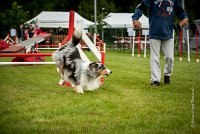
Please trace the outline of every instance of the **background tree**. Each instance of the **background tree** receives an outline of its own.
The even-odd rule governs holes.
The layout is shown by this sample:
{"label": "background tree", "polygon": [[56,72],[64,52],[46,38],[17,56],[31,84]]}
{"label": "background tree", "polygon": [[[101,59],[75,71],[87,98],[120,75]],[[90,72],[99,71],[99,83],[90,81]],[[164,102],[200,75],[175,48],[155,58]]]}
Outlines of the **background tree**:
{"label": "background tree", "polygon": [[22,6],[20,6],[16,3],[18,2],[14,2],[12,5],[11,9],[7,9],[5,12],[1,13],[0,14],[0,19],[1,19],[0,23],[2,26],[0,33],[1,33],[3,37],[5,37],[11,28],[15,28],[15,29],[19,27],[19,25],[24,23],[24,22],[28,20],[29,13],[28,11],[24,11],[22,10]]}
{"label": "background tree", "polygon": [[[94,0],[82,0],[79,5],[78,8],[78,13],[86,18],[91,21],[94,21]],[[116,11],[116,10],[115,6],[113,2],[108,0],[109,1],[105,0],[98,0],[97,3],[97,16],[100,16],[96,18],[102,18],[102,13],[104,17],[106,15],[110,12],[112,12]]]}
{"label": "background tree", "polygon": [[[113,2],[108,0],[98,0],[97,3],[97,30],[100,34],[102,31],[104,26],[105,28],[105,26],[109,27],[107,23],[104,21],[102,20],[111,12],[115,12],[116,10],[115,6]],[[78,13],[83,16],[89,20],[94,22],[94,0],[82,0],[80,3],[79,7],[78,5]],[[90,32],[94,33],[94,26],[91,26],[90,28]]]}
{"label": "background tree", "polygon": [[[0,39],[5,38],[5,33],[9,32],[10,26],[14,27],[18,25],[19,21],[25,20],[29,20],[37,15],[42,11],[68,11],[73,10],[77,12],[84,17],[92,21],[94,21],[94,0],[0,0],[0,27],[1,25],[0,34]],[[102,14],[105,16],[109,13],[112,12],[129,12],[133,13],[136,7],[141,1],[142,0],[97,0],[97,20],[101,22]],[[185,0],[185,7],[186,11],[188,14],[190,22],[193,23],[193,20],[200,19],[199,9],[200,1],[196,0]],[[101,27],[102,23],[99,23],[99,27]],[[16,3],[14,7],[13,8],[13,3]],[[148,12],[144,14],[148,15]],[[21,14],[20,16],[18,15]]]}

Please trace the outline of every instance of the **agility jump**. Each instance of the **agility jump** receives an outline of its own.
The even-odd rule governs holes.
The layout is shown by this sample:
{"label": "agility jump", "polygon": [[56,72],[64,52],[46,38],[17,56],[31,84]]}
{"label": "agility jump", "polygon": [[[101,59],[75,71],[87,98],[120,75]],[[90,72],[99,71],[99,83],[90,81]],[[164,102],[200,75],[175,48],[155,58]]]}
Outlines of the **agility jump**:
{"label": "agility jump", "polygon": [[[137,43],[138,51],[138,57],[140,57],[141,48],[141,44],[142,46],[144,42],[144,58],[146,58],[146,50],[147,40],[147,36],[149,32],[149,29],[147,28],[140,29],[136,28],[134,28],[133,31],[132,46],[132,57],[134,57],[135,53],[135,43]],[[141,41],[141,31],[143,35],[145,35],[144,41]],[[136,32],[138,32],[138,36],[136,36]]]}
{"label": "agility jump", "polygon": [[[147,38],[147,34],[148,36],[147,32],[144,32],[143,35],[145,35],[144,41],[142,42],[141,39],[141,31],[146,31],[144,30],[148,31],[148,29],[138,29],[134,28],[133,30],[135,31],[133,33],[132,44],[133,42],[132,47],[132,57],[134,57],[135,53],[135,44],[137,44],[138,50],[138,57],[140,57],[141,47],[142,43],[145,43],[144,44],[144,58],[146,58],[146,50]],[[182,61],[183,59],[182,55],[183,49],[183,28],[182,28],[179,35],[179,57],[180,55],[179,60]],[[189,62],[191,61],[190,54],[190,42],[189,31],[187,28],[186,32],[186,36],[187,48],[187,61]],[[198,51],[199,38],[198,29],[196,29],[196,34],[194,38],[195,38],[196,49],[195,54],[196,62],[199,62]],[[173,31],[173,41],[175,37],[175,31]],[[138,36],[136,36],[136,32],[138,32]]]}
{"label": "agility jump", "polygon": [[[179,60],[182,61],[183,59],[182,55],[183,49],[183,30],[182,28],[180,33],[179,37],[180,35],[179,40],[179,47],[180,45],[179,52],[179,56],[180,56]],[[191,61],[190,54],[190,42],[189,31],[187,28],[186,32],[186,36],[187,48],[187,61],[190,62]],[[195,47],[196,50],[195,53],[196,62],[199,62],[198,51],[198,43],[199,45],[198,39],[199,41],[198,33],[198,29],[196,29],[195,42],[196,49]]]}
{"label": "agility jump", "polygon": [[[82,39],[90,49],[96,57],[98,60],[104,64],[105,58],[105,52],[100,52],[96,47],[85,33],[83,33],[82,38]],[[0,57],[12,57],[21,56],[19,57],[28,56],[50,56],[53,54],[51,53],[8,53],[0,53]],[[68,36],[62,41],[61,45],[65,44],[66,42],[70,40],[73,34],[74,26],[74,11],[70,11],[70,13],[69,20],[70,20],[68,32]],[[18,62],[0,62],[0,65],[9,65],[24,64],[29,64],[31,63],[25,62],[24,63]],[[90,61],[89,60],[82,50],[79,44],[77,47],[78,48],[81,55],[81,58],[86,61]],[[26,46],[26,43],[29,41],[27,41],[24,43],[23,44],[26,50],[32,46],[36,46],[37,44],[38,43],[33,43]],[[43,62],[39,63],[35,62],[32,62],[32,64],[56,64],[53,62]],[[45,40],[43,39],[39,40],[41,41]]]}

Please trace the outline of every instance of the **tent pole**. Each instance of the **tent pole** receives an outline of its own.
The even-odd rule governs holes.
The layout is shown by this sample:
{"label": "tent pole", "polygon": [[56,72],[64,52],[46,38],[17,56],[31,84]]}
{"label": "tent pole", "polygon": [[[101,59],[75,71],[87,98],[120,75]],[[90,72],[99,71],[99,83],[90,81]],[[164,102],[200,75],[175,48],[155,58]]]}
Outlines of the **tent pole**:
{"label": "tent pole", "polygon": [[96,45],[96,41],[97,27],[97,16],[96,9],[97,11],[96,6],[96,0],[94,0],[94,18],[95,26],[94,39],[94,45]]}

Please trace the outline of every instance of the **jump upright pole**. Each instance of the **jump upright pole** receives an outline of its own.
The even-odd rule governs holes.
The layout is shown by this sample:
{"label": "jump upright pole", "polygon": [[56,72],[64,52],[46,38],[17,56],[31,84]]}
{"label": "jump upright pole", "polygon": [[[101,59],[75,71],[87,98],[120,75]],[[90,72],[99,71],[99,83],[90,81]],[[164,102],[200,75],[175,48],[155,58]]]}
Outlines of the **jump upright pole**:
{"label": "jump upright pole", "polygon": [[69,23],[68,34],[65,38],[61,43],[61,47],[63,45],[70,40],[73,34],[74,28],[74,15],[75,17],[74,11],[70,11],[69,16]]}
{"label": "jump upright pole", "polygon": [[179,49],[180,56],[179,60],[182,61],[182,44],[183,46],[182,42],[183,42],[182,38],[183,34],[182,36],[183,29],[181,27],[180,38],[179,42],[180,46],[179,47],[180,51]]}
{"label": "jump upright pole", "polygon": [[188,56],[188,62],[190,62],[190,47],[189,34],[189,30],[187,29],[186,33],[187,31],[187,44]]}
{"label": "jump upright pole", "polygon": [[134,53],[135,49],[134,50],[135,44],[135,30],[133,30],[133,34],[132,43],[132,57],[134,57]]}
{"label": "jump upright pole", "polygon": [[70,11],[69,20],[69,25],[68,34],[67,41],[69,41],[72,37],[74,30],[74,11]]}
{"label": "jump upright pole", "polygon": [[137,39],[138,43],[138,56],[140,59],[140,55],[141,43],[141,31],[138,31],[138,35]]}

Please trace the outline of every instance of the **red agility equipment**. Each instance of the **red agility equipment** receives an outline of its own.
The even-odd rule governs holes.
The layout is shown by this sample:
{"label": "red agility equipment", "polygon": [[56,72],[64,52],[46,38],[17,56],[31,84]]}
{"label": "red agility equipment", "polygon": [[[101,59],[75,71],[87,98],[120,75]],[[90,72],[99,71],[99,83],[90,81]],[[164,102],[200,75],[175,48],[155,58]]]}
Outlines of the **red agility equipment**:
{"label": "red agility equipment", "polygon": [[141,30],[140,32],[139,30],[137,39],[138,43],[138,57],[140,57],[140,53],[141,45]]}
{"label": "red agility equipment", "polygon": [[70,11],[69,19],[69,23],[68,34],[65,38],[61,43],[61,45],[63,45],[70,40],[73,34],[74,28],[74,11]]}
{"label": "red agility equipment", "polygon": [[0,40],[0,51],[5,49],[9,47],[9,43],[8,45],[4,40]]}
{"label": "red agility equipment", "polygon": [[74,30],[74,11],[70,11],[69,22],[68,36],[67,40],[68,42],[71,38],[73,34]]}
{"label": "red agility equipment", "polygon": [[18,56],[22,57],[31,56],[52,56],[52,53],[0,53],[0,57],[14,57]]}
{"label": "red agility equipment", "polygon": [[105,52],[101,51],[101,63],[104,64],[105,62]]}

